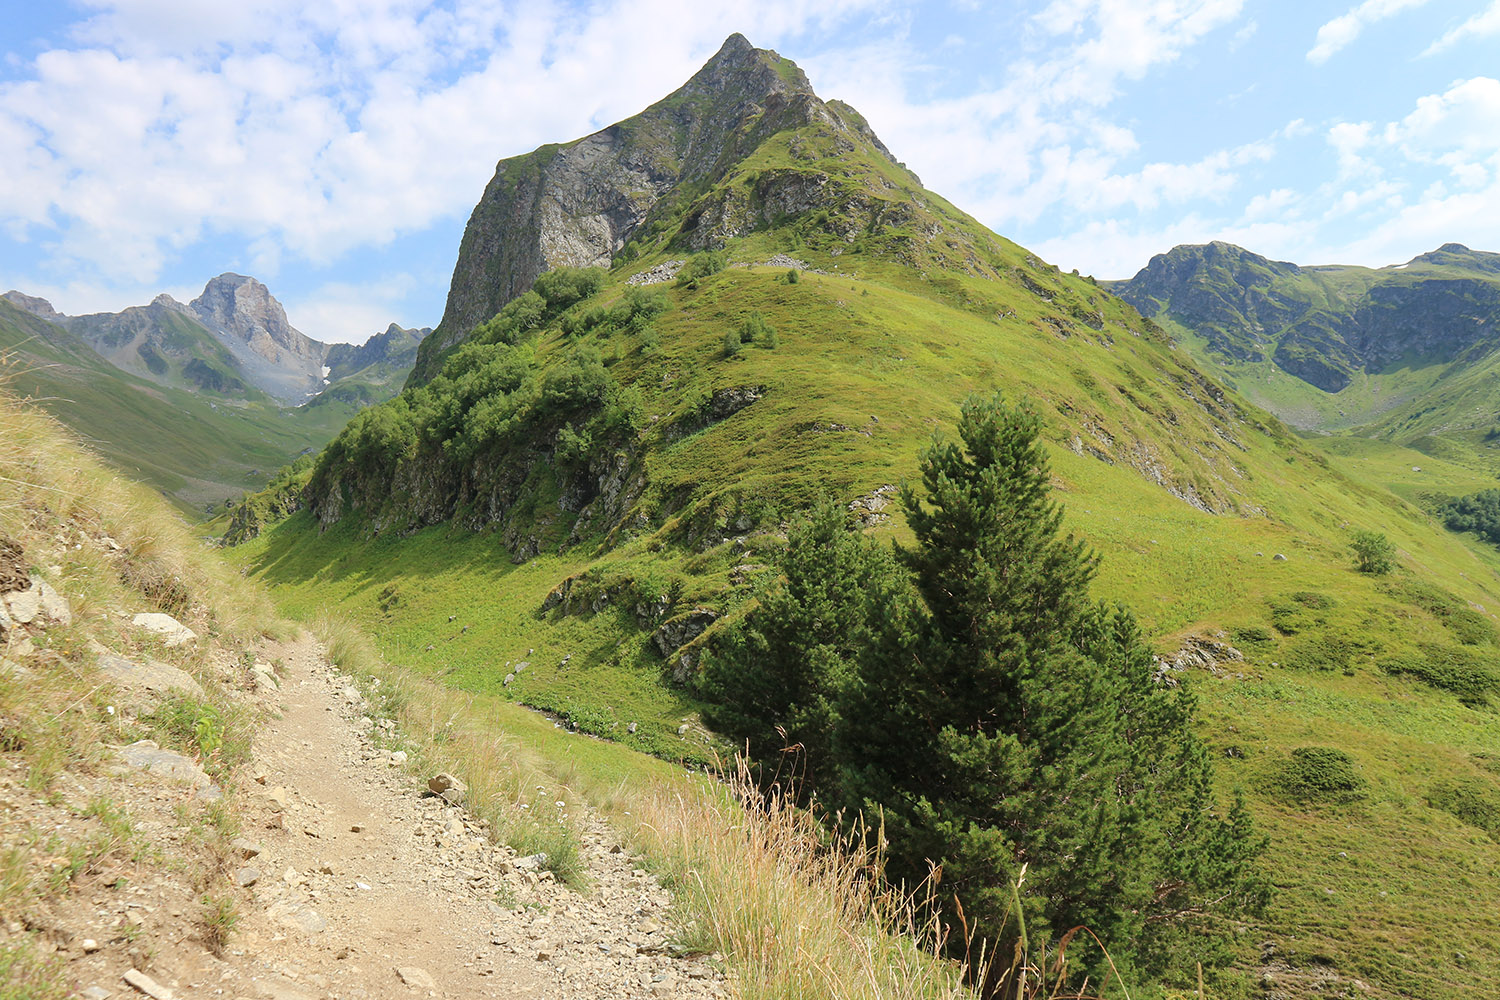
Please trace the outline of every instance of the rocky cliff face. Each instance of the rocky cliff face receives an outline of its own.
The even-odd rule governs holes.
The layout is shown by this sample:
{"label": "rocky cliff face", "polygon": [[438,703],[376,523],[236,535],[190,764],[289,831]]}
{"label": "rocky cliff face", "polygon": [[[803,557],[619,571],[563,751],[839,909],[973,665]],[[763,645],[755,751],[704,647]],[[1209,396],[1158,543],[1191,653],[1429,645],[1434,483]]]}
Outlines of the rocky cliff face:
{"label": "rocky cliff face", "polygon": [[250,277],[226,273],[210,281],[200,296],[189,303],[189,307],[205,327],[217,334],[254,383],[283,402],[298,403],[321,390],[323,385],[323,360],[328,346],[311,339],[290,325],[283,307],[262,283]]}
{"label": "rocky cliff face", "polygon": [[54,322],[64,317],[57,312],[49,301],[43,298],[28,295],[15,290],[10,290],[0,296],[22,310],[49,322]]}
{"label": "rocky cliff face", "polygon": [[[696,196],[770,137],[817,121],[847,145],[868,144],[890,157],[862,119],[845,106],[818,99],[801,70],[772,51],[757,49],[736,33],[686,85],[637,116],[569,144],[544,146],[531,153],[501,161],[466,227],[442,322],[422,354],[431,358],[460,341],[475,325],[490,318],[505,303],[525,291],[542,271],[555,266],[607,266],[632,238],[684,210]],[[787,172],[765,178],[741,199],[696,205],[682,226],[692,234],[683,243],[701,250],[777,214],[796,212],[828,200],[828,178]]]}
{"label": "rocky cliff face", "polygon": [[1156,257],[1130,281],[1116,283],[1112,289],[1148,316],[1168,318],[1204,336],[1211,351],[1233,362],[1271,360],[1285,371],[1329,393],[1340,392],[1361,372],[1378,372],[1400,361],[1414,359],[1429,363],[1474,360],[1500,346],[1500,254],[1475,251],[1453,243],[1399,266],[1376,269],[1334,266],[1309,267],[1270,260],[1229,244],[1214,243],[1200,246],[1180,246]]}

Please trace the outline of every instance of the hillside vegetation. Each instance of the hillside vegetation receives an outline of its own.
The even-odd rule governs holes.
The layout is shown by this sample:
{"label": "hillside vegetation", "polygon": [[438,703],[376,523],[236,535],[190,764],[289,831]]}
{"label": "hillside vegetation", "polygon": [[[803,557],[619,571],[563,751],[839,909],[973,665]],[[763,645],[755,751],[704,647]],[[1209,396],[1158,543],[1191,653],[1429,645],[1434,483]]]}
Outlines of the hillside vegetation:
{"label": "hillside vegetation", "polygon": [[[702,667],[777,574],[789,529],[825,495],[882,539],[914,540],[892,498],[936,430],[951,436],[962,398],[998,388],[1037,414],[1065,526],[1102,556],[1093,594],[1128,604],[1160,657],[1163,683],[1182,685],[1199,704],[1198,735],[1216,763],[1218,796],[1242,789],[1257,829],[1271,836],[1266,868],[1277,889],[1263,918],[1228,922],[1234,964],[1213,983],[1217,993],[1465,997],[1499,977],[1500,849],[1484,817],[1500,797],[1495,608],[1500,592],[1495,551],[1444,531],[1401,478],[1396,450],[1326,452],[1209,375],[1158,326],[1088,279],[1061,273],[930,194],[864,130],[856,112],[796,89],[766,102],[803,108],[772,131],[734,130],[713,167],[648,199],[600,272],[548,259],[537,282],[482,284],[535,260],[513,246],[487,259],[481,239],[467,240],[454,281],[465,311],[490,294],[491,315],[444,319],[401,397],[364,413],[317,460],[305,493],[308,506],[238,552],[292,614],[335,605],[372,631],[386,656],[461,689],[554,712],[569,725],[669,759],[702,764],[720,743],[703,725]],[[615,149],[634,119],[589,139],[504,162],[470,225],[476,232],[531,203],[507,177],[562,184],[570,149]],[[1364,531],[1394,544],[1391,573],[1359,573],[1350,544]],[[1439,463],[1445,482],[1473,479],[1465,465]],[[753,49],[753,79],[780,58]]]}
{"label": "hillside vegetation", "polygon": [[[249,979],[297,961],[351,976],[375,997],[407,995],[389,968],[372,975],[333,957],[324,940],[271,918],[291,881],[245,879],[246,846],[279,854],[302,846],[308,871],[337,848],[306,834],[318,817],[283,818],[288,790],[259,783],[289,749],[265,738],[289,710],[276,689],[288,666],[261,661],[262,640],[297,630],[272,610],[263,591],[225,566],[158,497],[103,468],[49,419],[0,394],[0,615],[9,615],[22,588],[48,596],[28,622],[0,616],[0,790],[8,812],[0,836],[0,994],[54,1000],[145,970],[163,983],[186,969]],[[518,915],[509,924],[556,910],[552,929],[568,921],[565,912],[594,903],[582,847],[584,818],[602,811],[631,850],[615,867],[644,863],[674,890],[671,926],[649,932],[673,946],[646,948],[648,966],[675,964],[721,977],[727,962],[742,996],[958,1000],[968,996],[955,966],[932,957],[929,937],[908,900],[876,890],[866,875],[874,859],[858,843],[834,851],[804,814],[742,782],[725,787],[608,742],[585,739],[500,698],[455,698],[453,690],[381,659],[364,633],[322,614],[311,621],[346,674],[334,687],[357,704],[348,721],[327,714],[329,728],[353,730],[360,712],[385,748],[381,771],[406,754],[412,779],[449,771],[467,784],[464,815],[511,858],[545,849],[551,871],[572,886],[545,882],[520,905],[512,889],[476,906]],[[115,756],[126,743],[150,738],[196,776],[192,785],[122,767]],[[168,610],[197,630],[197,640],[173,647],[129,624],[137,609]],[[429,904],[433,887],[413,860],[404,880],[380,889]],[[176,678],[170,691],[120,676],[122,656]],[[411,829],[384,831],[423,858],[459,847],[411,840]],[[329,696],[320,678],[297,673],[301,702],[316,704]],[[339,805],[365,819],[367,789],[345,789]],[[635,919],[602,929],[613,942],[637,933]],[[474,873],[443,859],[455,892]],[[642,965],[626,961],[620,985],[634,985]],[[568,974],[528,956],[526,963],[555,978]],[[369,909],[359,927],[339,928],[365,944]],[[326,790],[305,787],[290,795],[314,803]],[[625,899],[636,900],[645,872],[636,871]],[[369,841],[353,840],[341,856],[366,851]],[[337,896],[343,878],[319,886]]]}

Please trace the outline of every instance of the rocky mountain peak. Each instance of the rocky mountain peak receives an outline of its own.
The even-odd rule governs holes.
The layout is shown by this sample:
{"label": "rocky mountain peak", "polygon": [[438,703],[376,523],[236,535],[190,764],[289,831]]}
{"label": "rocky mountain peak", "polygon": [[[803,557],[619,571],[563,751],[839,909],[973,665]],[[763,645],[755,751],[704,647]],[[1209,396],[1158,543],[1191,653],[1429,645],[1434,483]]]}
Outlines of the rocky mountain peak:
{"label": "rocky mountain peak", "polygon": [[191,316],[192,312],[186,304],[180,302],[167,293],[161,293],[152,299],[150,306],[166,309]]}
{"label": "rocky mountain peak", "polygon": [[41,297],[31,296],[16,290],[10,290],[0,296],[18,308],[37,317],[50,322],[63,319],[63,315],[57,312],[49,301]]}
{"label": "rocky mountain peak", "polygon": [[306,339],[289,324],[284,308],[270,293],[266,286],[252,277],[228,273],[209,280],[202,294],[188,305],[209,328],[221,333],[231,334],[248,343],[265,338],[285,348],[293,349],[299,338]]}
{"label": "rocky mountain peak", "polygon": [[466,228],[443,317],[427,353],[433,356],[451,346],[509,301],[527,290],[542,271],[559,266],[607,266],[648,223],[660,231],[690,225],[695,232],[682,240],[692,250],[723,243],[737,224],[724,219],[724,206],[703,203],[703,190],[724,178],[773,137],[812,126],[823,136],[798,145],[799,167],[770,174],[779,179],[797,172],[805,182],[796,192],[768,199],[784,215],[806,210],[805,201],[829,196],[828,176],[815,165],[831,145],[839,154],[861,149],[895,162],[859,114],[846,105],[821,101],[797,65],[770,50],[755,48],[743,35],[735,34],[683,86],[641,113],[584,138],[500,161]]}
{"label": "rocky mountain peak", "polygon": [[718,94],[731,93],[752,100],[763,99],[771,95],[783,95],[795,93],[813,94],[812,86],[801,69],[772,50],[757,49],[741,34],[735,33],[729,36],[715,55],[678,91],[668,99],[697,93]]}

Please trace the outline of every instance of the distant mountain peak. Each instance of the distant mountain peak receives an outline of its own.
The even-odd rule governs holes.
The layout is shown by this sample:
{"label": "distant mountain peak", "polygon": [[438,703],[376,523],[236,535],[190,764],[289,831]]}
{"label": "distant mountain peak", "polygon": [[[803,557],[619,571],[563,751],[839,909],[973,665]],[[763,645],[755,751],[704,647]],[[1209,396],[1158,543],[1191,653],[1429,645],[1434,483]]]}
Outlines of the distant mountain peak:
{"label": "distant mountain peak", "polygon": [[62,314],[58,313],[49,301],[41,297],[31,296],[16,290],[10,290],[0,296],[10,302],[18,308],[37,317],[50,322],[64,318]]}

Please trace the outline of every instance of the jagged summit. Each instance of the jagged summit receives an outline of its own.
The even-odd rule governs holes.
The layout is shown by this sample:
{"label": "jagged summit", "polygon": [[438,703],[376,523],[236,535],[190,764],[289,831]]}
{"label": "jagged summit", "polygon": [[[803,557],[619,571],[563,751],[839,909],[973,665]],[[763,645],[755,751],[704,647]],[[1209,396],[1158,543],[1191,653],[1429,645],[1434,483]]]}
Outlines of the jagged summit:
{"label": "jagged summit", "polygon": [[362,403],[388,397],[400,384],[427,330],[404,330],[395,324],[364,346],[325,344],[306,336],[290,324],[284,307],[261,281],[249,276],[227,272],[208,281],[200,295],[185,304],[166,293],[157,294],[148,305],[77,316],[60,314],[47,300],[12,290],[0,296],[21,310],[68,330],[119,369],[161,384],[218,397],[262,400],[266,395],[284,405],[299,405],[318,395],[342,376],[379,363],[387,368],[359,398]]}
{"label": "jagged summit", "polygon": [[[843,103],[821,101],[797,65],[735,33],[686,84],[639,114],[580,139],[500,161],[466,228],[442,321],[424,354],[444,351],[532,284],[539,273],[554,266],[608,266],[627,244],[644,233],[676,231],[675,238],[692,250],[715,245],[762,220],[745,220],[743,207],[709,197],[710,189],[775,136],[810,127],[830,140],[825,149],[806,141],[791,152],[812,167],[819,159],[860,149],[896,168],[897,164],[857,112]],[[796,212],[825,197],[826,171],[815,181],[816,191],[754,190],[751,198],[759,204],[769,195],[771,212]],[[901,169],[914,188],[921,182]]]}
{"label": "jagged summit", "polygon": [[11,289],[0,296],[18,308],[37,317],[51,322],[63,318],[62,314],[58,313],[50,302],[44,298],[33,296]]}

